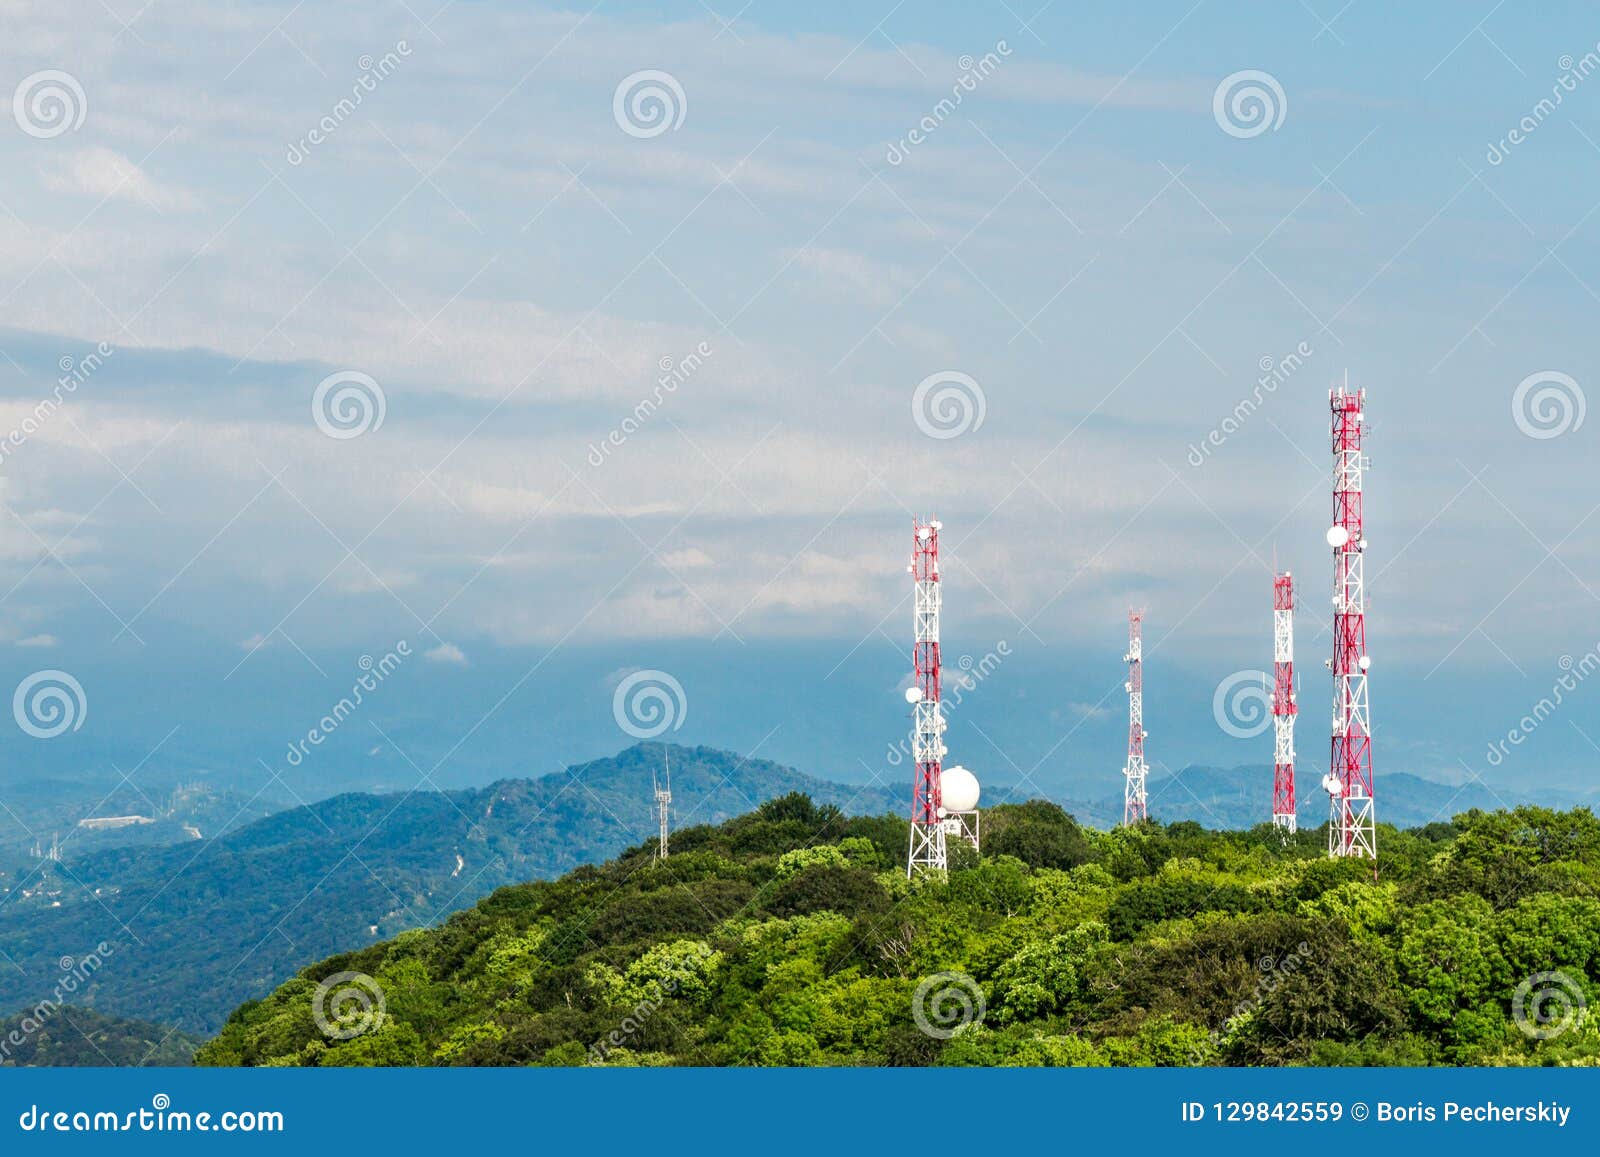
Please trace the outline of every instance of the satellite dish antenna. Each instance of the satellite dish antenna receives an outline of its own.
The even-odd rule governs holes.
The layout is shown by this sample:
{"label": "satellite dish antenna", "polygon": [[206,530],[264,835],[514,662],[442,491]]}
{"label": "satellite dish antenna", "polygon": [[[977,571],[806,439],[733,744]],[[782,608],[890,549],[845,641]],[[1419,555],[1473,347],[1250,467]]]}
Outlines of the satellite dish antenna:
{"label": "satellite dish antenna", "polygon": [[921,701],[923,697],[922,691],[917,687],[910,687],[905,690],[904,696],[907,703],[913,705]]}
{"label": "satellite dish antenna", "polygon": [[1336,549],[1344,548],[1350,541],[1350,532],[1343,526],[1334,526],[1325,534],[1328,545]]}

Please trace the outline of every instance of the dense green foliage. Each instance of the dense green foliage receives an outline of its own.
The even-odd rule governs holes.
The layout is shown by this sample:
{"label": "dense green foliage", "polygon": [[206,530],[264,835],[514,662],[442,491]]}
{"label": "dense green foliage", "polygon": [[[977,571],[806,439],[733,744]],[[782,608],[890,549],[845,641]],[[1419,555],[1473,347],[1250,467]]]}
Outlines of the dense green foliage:
{"label": "dense green foliage", "polygon": [[[1586,810],[1473,813],[1409,832],[1380,829],[1380,864],[1327,860],[1321,832],[1209,832],[1190,822],[1095,833],[1044,801],[986,810],[984,857],[962,848],[946,878],[904,878],[905,822],[894,818],[852,818],[793,794],[727,823],[677,832],[667,861],[654,861],[648,845],[556,881],[506,887],[446,923],[320,963],[236,1012],[196,1062],[217,1065],[763,1065],[1600,1064],[1600,1023],[1579,1008],[1600,996],[1600,822]],[[349,1020],[327,1014],[355,974],[370,998]]]}
{"label": "dense green foliage", "polygon": [[154,1024],[107,1015],[88,1008],[65,1006],[47,1007],[0,1020],[0,1067],[52,1066],[57,1067],[164,1067],[189,1065],[199,1041],[183,1033]]}

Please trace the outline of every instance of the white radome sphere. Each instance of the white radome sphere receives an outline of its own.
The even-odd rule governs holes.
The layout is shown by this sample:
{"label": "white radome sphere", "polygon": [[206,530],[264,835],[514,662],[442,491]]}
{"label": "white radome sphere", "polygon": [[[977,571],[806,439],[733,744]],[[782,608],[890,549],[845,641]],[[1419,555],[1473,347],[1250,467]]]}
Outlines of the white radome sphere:
{"label": "white radome sphere", "polygon": [[917,704],[922,698],[922,693],[919,687],[908,687],[904,694],[905,699],[908,704]]}
{"label": "white radome sphere", "polygon": [[954,812],[963,812],[976,810],[980,797],[980,785],[974,774],[961,765],[942,769],[940,784],[942,805],[948,810]]}

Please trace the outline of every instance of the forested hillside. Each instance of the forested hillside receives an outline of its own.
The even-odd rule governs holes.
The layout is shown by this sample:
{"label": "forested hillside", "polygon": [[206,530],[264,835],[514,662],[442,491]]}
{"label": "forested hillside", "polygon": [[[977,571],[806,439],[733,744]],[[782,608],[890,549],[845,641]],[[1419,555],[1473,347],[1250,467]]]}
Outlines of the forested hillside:
{"label": "forested hillside", "polygon": [[648,846],[556,881],[508,886],[442,925],[325,961],[236,1012],[196,1062],[215,1065],[775,1065],[1600,1064],[1600,1028],[1589,1011],[1600,983],[1600,823],[1587,810],[1474,813],[1411,831],[1379,830],[1379,865],[1326,859],[1322,832],[1209,832],[1190,822],[1095,833],[1044,801],[986,810],[984,856],[963,855],[946,878],[904,879],[905,821],[893,818],[854,818],[794,794],[727,823],[675,833],[670,859],[655,861]]}
{"label": "forested hillside", "polygon": [[156,1067],[189,1065],[199,1040],[179,1031],[151,1023],[107,1015],[86,1007],[58,1006],[40,1016],[37,1009],[0,1020],[0,1066],[11,1067]]}
{"label": "forested hillside", "polygon": [[[34,1005],[62,955],[78,956],[102,940],[121,949],[95,977],[90,997],[100,1011],[143,1018],[209,1036],[239,1002],[266,994],[299,969],[323,957],[435,922],[509,882],[545,878],[615,855],[655,830],[650,790],[652,772],[661,770],[664,745],[653,742],[537,780],[507,779],[478,790],[390,795],[346,794],[276,814],[214,840],[189,840],[163,848],[125,847],[32,867],[0,906],[0,1014]],[[888,790],[829,783],[779,765],[709,748],[671,747],[675,809],[680,823],[720,821],[798,788],[852,811],[880,811],[899,803]]]}

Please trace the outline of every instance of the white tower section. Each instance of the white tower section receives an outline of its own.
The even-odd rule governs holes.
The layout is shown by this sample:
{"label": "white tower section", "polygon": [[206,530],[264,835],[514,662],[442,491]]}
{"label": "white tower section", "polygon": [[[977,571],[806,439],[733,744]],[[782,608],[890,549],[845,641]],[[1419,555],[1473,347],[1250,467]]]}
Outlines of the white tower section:
{"label": "white tower section", "polygon": [[1131,825],[1147,818],[1146,776],[1147,772],[1144,750],[1145,731],[1143,725],[1142,698],[1142,611],[1129,610],[1129,649],[1124,658],[1129,666],[1129,676],[1125,685],[1129,698],[1129,730],[1128,759],[1125,768],[1125,800],[1124,825]]}
{"label": "white tower section", "polygon": [[653,777],[654,799],[658,815],[658,824],[659,828],[657,858],[666,859],[669,855],[669,810],[672,799],[670,784],[670,762],[664,747],[663,753],[665,768],[665,787],[660,786]]}

